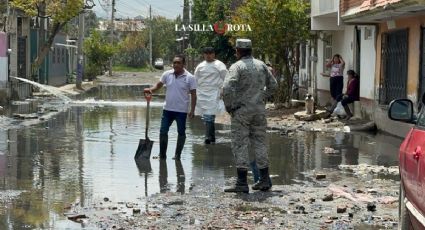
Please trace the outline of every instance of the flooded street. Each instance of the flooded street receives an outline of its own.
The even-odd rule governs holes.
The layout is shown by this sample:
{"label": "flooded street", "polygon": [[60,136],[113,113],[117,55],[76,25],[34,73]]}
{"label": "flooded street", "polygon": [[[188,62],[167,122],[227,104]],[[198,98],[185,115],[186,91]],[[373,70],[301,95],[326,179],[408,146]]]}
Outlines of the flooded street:
{"label": "flooded street", "polygon": [[[178,134],[174,123],[170,130],[169,144],[166,162],[155,158],[159,152],[158,141],[162,102],[159,98],[151,103],[150,137],[154,142],[151,161],[144,165],[137,165],[133,158],[140,139],[144,137],[145,112],[146,107],[143,99],[136,96],[143,86],[121,90],[119,95],[102,90],[95,92],[96,98],[92,94],[73,102],[58,110],[56,114],[48,119],[31,124],[4,117],[8,122],[0,132],[0,166],[1,186],[0,197],[3,204],[0,208],[0,229],[61,229],[98,228],[99,225],[84,225],[68,220],[64,214],[76,209],[82,211],[88,216],[98,204],[112,202],[117,206],[131,203],[146,204],[146,198],[159,193],[170,193],[187,194],[195,187],[228,184],[229,179],[236,175],[230,145],[230,125],[217,125],[217,145],[204,146],[204,127],[200,119],[188,120],[187,131],[187,139],[180,162],[172,160]],[[386,166],[398,166],[398,148],[402,140],[385,134],[298,132],[283,135],[278,131],[269,131],[271,171],[273,185],[301,185],[311,180],[310,172],[325,170],[337,170],[339,165],[355,165],[362,164]],[[22,105],[14,105],[12,110],[23,113],[27,110],[35,111],[40,107],[31,103]],[[333,154],[325,153],[325,146],[336,150]],[[398,176],[385,176],[377,177],[397,180]]]}

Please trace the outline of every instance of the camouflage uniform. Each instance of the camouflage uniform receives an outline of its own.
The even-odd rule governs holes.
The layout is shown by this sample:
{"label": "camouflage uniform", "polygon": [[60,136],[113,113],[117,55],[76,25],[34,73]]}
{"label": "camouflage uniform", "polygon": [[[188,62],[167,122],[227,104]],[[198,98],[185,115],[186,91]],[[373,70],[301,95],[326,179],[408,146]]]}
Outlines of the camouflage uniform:
{"label": "camouflage uniform", "polygon": [[242,58],[231,66],[224,82],[223,94],[226,110],[231,114],[232,146],[232,151],[235,157],[236,165],[237,168],[243,168],[247,169],[249,166],[248,144],[253,148],[259,169],[267,168],[269,164],[266,142],[266,121],[265,100],[273,94],[277,87],[276,81],[269,69],[263,62],[252,57],[252,56]]}

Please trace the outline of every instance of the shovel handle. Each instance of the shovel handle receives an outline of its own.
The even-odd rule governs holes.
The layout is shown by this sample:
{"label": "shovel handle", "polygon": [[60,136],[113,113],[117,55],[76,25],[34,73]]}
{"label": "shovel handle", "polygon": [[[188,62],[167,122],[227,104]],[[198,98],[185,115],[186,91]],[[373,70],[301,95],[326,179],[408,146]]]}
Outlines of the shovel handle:
{"label": "shovel handle", "polygon": [[146,119],[145,136],[146,140],[149,140],[148,135],[149,124],[150,114],[150,102],[152,97],[150,93],[149,95],[146,94],[145,93],[145,97],[147,101],[146,114]]}
{"label": "shovel handle", "polygon": [[150,102],[152,98],[152,94],[150,93],[144,93],[145,99],[149,102]]}

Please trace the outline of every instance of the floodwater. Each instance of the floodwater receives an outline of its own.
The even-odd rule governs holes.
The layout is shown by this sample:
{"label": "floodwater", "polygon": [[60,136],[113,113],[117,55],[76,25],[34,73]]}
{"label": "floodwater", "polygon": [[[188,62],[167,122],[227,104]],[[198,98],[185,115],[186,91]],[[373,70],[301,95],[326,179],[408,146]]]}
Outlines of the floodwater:
{"label": "floodwater", "polygon": [[[107,93],[101,92],[102,98],[84,99],[74,103],[48,120],[29,126],[11,126],[11,128],[0,130],[0,197],[3,203],[0,207],[0,229],[68,229],[81,228],[81,225],[68,220],[64,215],[72,206],[89,207],[96,203],[102,202],[106,198],[113,202],[137,202],[152,194],[170,191],[185,193],[200,180],[211,177],[220,184],[236,175],[230,145],[230,127],[225,125],[217,125],[217,144],[208,146],[203,145],[203,125],[200,119],[188,120],[187,131],[187,139],[180,162],[172,160],[176,142],[177,132],[175,123],[170,129],[167,161],[152,159],[144,165],[137,165],[133,158],[140,138],[144,138],[145,118],[146,108],[142,99],[133,97],[106,99]],[[401,139],[383,134],[364,134],[303,132],[295,133],[290,136],[283,136],[278,132],[269,132],[271,171],[274,184],[298,183],[305,179],[303,172],[316,169],[335,168],[341,164],[366,164],[390,166],[398,164],[397,153]],[[151,115],[149,137],[155,141],[152,151],[152,156],[157,156],[159,151],[158,140],[162,102],[158,100],[151,103]],[[332,147],[341,153],[329,155],[323,152],[324,147]]]}

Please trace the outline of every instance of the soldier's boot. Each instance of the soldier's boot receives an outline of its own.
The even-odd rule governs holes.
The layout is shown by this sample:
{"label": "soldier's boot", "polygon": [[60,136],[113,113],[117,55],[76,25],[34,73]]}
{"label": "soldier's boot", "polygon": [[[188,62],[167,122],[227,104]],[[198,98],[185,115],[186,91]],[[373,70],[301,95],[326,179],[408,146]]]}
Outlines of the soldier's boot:
{"label": "soldier's boot", "polygon": [[252,189],[255,190],[268,191],[271,187],[270,177],[269,172],[269,167],[258,170],[260,171],[260,180],[252,186]]}
{"label": "soldier's boot", "polygon": [[168,143],[168,135],[166,134],[160,134],[160,151],[159,155],[160,159],[166,159],[166,155]]}
{"label": "soldier's boot", "polygon": [[237,168],[237,175],[238,177],[235,185],[231,187],[224,189],[224,192],[233,193],[249,193],[249,189],[247,181],[247,169],[241,168]]}
{"label": "soldier's boot", "polygon": [[[260,177],[260,173],[256,163],[256,160],[254,160],[250,163],[252,174],[253,174],[253,178],[255,183],[259,181]],[[272,183],[270,177],[269,178],[269,182],[270,188],[272,187]]]}
{"label": "soldier's boot", "polygon": [[175,160],[180,160],[182,151],[185,143],[186,137],[187,136],[178,135],[176,148],[175,152],[175,156],[172,158]]}

